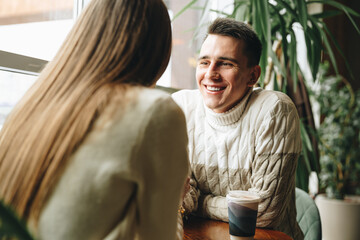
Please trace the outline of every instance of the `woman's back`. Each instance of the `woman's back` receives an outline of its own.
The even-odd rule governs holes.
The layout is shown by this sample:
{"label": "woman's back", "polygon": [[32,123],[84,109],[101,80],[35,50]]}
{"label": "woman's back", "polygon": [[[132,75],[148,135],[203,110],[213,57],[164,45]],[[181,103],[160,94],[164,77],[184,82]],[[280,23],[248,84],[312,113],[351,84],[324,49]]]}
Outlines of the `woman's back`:
{"label": "woman's back", "polygon": [[176,212],[179,205],[180,193],[184,183],[184,177],[187,172],[187,157],[186,153],[187,141],[184,116],[179,108],[168,95],[157,90],[141,88],[127,90],[127,96],[121,98],[129,99],[127,103],[118,105],[116,100],[105,110],[103,115],[94,123],[94,127],[75,153],[71,156],[70,160],[57,184],[40,214],[38,232],[39,239],[129,239],[133,239],[135,234],[139,235],[140,239],[175,239]]}

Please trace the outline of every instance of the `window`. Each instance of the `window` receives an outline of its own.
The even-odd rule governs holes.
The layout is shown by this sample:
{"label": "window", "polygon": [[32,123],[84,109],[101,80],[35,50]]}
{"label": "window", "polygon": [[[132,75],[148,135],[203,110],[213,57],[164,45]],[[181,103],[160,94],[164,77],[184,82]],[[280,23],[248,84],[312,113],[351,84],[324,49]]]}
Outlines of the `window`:
{"label": "window", "polygon": [[[173,29],[173,40],[172,59],[170,64],[171,68],[171,86],[175,88],[186,89],[193,89],[197,88],[195,77],[196,64],[197,60],[197,54],[199,51],[203,40],[205,36],[206,26],[202,27],[200,32],[196,32],[199,28],[201,10],[198,9],[203,7],[207,4],[212,9],[218,9],[225,12],[231,12],[232,10],[234,0],[198,0],[194,6],[181,13],[172,23]],[[166,2],[167,6],[172,12],[176,16],[190,1],[167,0]],[[209,22],[215,19],[217,15],[214,11],[210,11],[204,22]]]}
{"label": "window", "polygon": [[[0,0],[0,104],[0,128],[9,112],[30,86],[34,83],[38,74],[48,61],[52,59],[61,45],[72,26],[73,26],[74,20],[79,14],[83,8],[90,0]],[[192,28],[196,27],[198,20],[198,11],[188,11],[173,22],[173,52],[167,69],[157,84],[168,87],[183,88],[196,88],[195,77],[195,54],[199,47],[195,44],[191,46],[191,41],[193,34]],[[182,9],[186,5],[181,1],[173,0],[164,1],[169,9],[169,13],[171,17]]]}
{"label": "window", "polygon": [[0,50],[37,58],[48,60],[52,58],[63,41],[67,33],[73,24],[74,4],[74,0],[14,0],[10,1],[6,0],[0,0],[1,7],[0,12]]}
{"label": "window", "polygon": [[0,94],[0,129],[3,124],[5,118],[17,102],[34,82],[37,77],[37,73],[43,68],[47,61],[51,60],[62,43],[73,24],[73,19],[81,5],[78,1],[70,0],[49,0],[45,1],[41,0],[0,0]]}

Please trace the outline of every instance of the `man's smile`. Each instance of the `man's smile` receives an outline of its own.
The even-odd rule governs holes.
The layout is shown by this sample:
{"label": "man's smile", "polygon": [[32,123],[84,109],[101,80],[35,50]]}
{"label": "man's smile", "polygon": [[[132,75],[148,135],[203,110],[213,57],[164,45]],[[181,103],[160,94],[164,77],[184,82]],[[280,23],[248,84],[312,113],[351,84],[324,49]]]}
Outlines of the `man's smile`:
{"label": "man's smile", "polygon": [[217,92],[222,91],[227,87],[212,86],[208,85],[204,85],[207,90],[211,92]]}

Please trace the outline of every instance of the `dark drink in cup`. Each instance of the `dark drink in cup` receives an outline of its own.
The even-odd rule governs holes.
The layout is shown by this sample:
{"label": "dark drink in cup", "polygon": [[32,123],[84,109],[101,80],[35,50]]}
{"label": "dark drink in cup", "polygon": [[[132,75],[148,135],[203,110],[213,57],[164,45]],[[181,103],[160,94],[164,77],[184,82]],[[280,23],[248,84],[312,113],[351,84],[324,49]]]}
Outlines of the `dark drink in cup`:
{"label": "dark drink in cup", "polygon": [[250,240],[254,238],[256,226],[258,208],[258,204],[261,199],[258,194],[246,191],[230,191],[227,195],[228,206],[229,226],[230,240]]}

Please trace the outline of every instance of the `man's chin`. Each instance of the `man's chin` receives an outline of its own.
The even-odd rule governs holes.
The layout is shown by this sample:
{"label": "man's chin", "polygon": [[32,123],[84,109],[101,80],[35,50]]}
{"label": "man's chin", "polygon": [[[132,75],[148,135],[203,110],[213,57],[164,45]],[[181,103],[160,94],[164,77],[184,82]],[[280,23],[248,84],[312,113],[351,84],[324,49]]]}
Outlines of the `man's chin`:
{"label": "man's chin", "polygon": [[206,107],[213,111],[217,113],[222,112],[219,109],[221,108],[218,102],[210,101],[205,101],[205,103]]}

